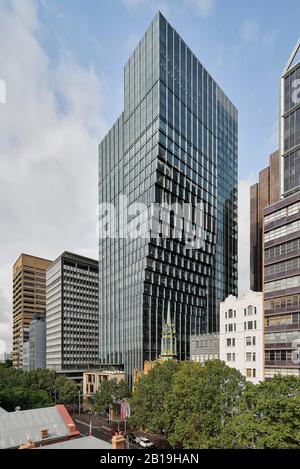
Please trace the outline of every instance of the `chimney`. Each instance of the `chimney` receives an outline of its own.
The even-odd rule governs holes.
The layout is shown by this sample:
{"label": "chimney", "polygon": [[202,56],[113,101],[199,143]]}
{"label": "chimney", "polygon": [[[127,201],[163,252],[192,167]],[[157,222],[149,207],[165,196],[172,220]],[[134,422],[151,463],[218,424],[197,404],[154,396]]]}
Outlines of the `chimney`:
{"label": "chimney", "polygon": [[47,438],[49,437],[48,432],[50,430],[46,429],[42,429],[40,432],[40,436],[42,440]]}
{"label": "chimney", "polygon": [[112,449],[116,449],[120,450],[125,449],[125,445],[126,441],[123,434],[119,433],[120,434],[116,433],[112,438]]}
{"label": "chimney", "polygon": [[29,439],[27,443],[24,444],[19,447],[20,450],[27,449],[33,449],[35,448],[35,444],[32,439]]}
{"label": "chimney", "polygon": [[73,423],[69,423],[67,424],[68,428],[68,433],[69,435],[75,433],[77,430],[76,425]]}

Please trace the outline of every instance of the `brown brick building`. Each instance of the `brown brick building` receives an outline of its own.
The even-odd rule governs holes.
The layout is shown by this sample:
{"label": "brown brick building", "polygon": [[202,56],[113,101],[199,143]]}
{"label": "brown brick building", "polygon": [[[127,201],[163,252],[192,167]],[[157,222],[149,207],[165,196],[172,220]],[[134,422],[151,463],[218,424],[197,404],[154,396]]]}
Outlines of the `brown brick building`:
{"label": "brown brick building", "polygon": [[250,191],[250,289],[254,291],[262,291],[263,281],[263,225],[264,209],[275,202],[279,201],[280,197],[280,154],[278,150],[270,155],[269,160],[269,166],[260,171],[259,176],[259,182],[251,186]]}
{"label": "brown brick building", "polygon": [[46,270],[52,262],[52,261],[24,254],[22,254],[15,263],[13,267],[13,366],[18,367],[22,367],[22,350],[23,342],[28,341],[29,329],[29,324],[35,314],[45,316],[46,308]]}

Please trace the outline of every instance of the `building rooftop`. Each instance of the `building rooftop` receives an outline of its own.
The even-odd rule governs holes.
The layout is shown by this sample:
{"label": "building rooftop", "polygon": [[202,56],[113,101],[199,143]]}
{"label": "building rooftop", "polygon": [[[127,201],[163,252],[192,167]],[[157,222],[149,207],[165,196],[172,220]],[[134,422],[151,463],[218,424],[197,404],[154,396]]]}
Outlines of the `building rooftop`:
{"label": "building rooftop", "polygon": [[61,442],[52,444],[38,448],[39,449],[112,449],[112,444],[99,439],[92,436],[86,436],[88,437],[77,438],[66,441]]}
{"label": "building rooftop", "polygon": [[79,435],[74,423],[66,409],[63,405],[58,405],[53,407],[11,412],[0,412],[0,449],[16,448],[24,444],[30,440],[34,442],[39,442],[42,440],[41,431],[47,429],[48,431],[48,437],[43,440],[43,442],[50,441],[57,438],[70,437]]}

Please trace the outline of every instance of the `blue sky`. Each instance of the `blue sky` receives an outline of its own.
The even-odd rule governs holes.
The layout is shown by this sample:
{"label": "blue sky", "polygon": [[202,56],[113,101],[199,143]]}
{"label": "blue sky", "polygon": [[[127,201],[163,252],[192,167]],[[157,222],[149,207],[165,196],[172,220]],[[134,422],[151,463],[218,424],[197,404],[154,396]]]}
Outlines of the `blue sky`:
{"label": "blue sky", "polygon": [[300,4],[298,0],[135,0],[0,0],[0,79],[5,80],[7,88],[7,103],[0,106],[0,352],[4,344],[11,349],[12,313],[12,265],[22,252],[54,260],[65,250],[97,258],[97,145],[123,109],[123,66],[159,8],[239,109],[239,284],[241,293],[249,288],[249,187],[257,177],[258,171],[267,164],[267,157],[278,146],[279,88],[279,77],[300,34]]}
{"label": "blue sky", "polygon": [[127,0],[47,0],[39,10],[43,26],[41,36],[43,43],[51,58],[56,61],[59,49],[66,48],[73,52],[81,63],[87,66],[92,64],[96,71],[107,80],[107,117],[109,124],[113,122],[122,109],[123,85],[123,66],[158,9],[162,11],[239,109],[240,149],[240,179],[256,173],[265,163],[268,154],[276,149],[278,138],[278,98],[279,76],[300,33],[300,5],[298,0],[289,0],[285,2],[278,0],[171,0],[167,1]]}

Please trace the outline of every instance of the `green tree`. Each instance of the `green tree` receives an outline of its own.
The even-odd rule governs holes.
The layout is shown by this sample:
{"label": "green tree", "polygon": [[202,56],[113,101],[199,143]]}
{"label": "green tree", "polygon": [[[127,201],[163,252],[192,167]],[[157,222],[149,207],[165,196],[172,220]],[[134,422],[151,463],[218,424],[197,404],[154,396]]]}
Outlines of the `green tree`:
{"label": "green tree", "polygon": [[272,449],[294,449],[300,447],[300,382],[299,378],[293,377],[278,377],[249,388],[242,399],[239,415],[235,415],[224,430],[222,437],[222,443],[223,447],[231,448]]}
{"label": "green tree", "polygon": [[25,378],[25,374],[22,370],[14,368],[11,368],[3,367],[1,368],[0,369],[0,390],[4,390],[11,387],[18,387],[22,386],[26,387]]}
{"label": "green tree", "polygon": [[174,376],[178,369],[179,365],[176,361],[167,361],[162,363],[158,362],[152,367],[148,374],[141,377],[135,387],[135,390],[131,399],[131,407],[132,415],[130,419],[130,426],[143,428],[154,433],[160,433],[164,428],[164,411],[165,401],[170,391]]}
{"label": "green tree", "polygon": [[57,378],[57,374],[54,370],[42,369],[36,369],[26,373],[25,378],[26,383],[28,386],[37,390],[43,390],[47,392],[51,397],[54,392],[55,388],[55,382]]}
{"label": "green tree", "polygon": [[16,407],[20,407],[23,410],[51,406],[51,400],[49,396],[46,391],[42,390],[27,389],[23,386],[19,387],[12,387],[5,390],[0,390],[0,406],[9,411],[14,411]]}
{"label": "green tree", "polygon": [[129,389],[127,385],[123,380],[119,381],[114,379],[112,380],[105,380],[102,382],[94,396],[93,403],[93,410],[100,415],[108,414],[110,406],[115,404],[126,398],[130,397],[130,393]]}
{"label": "green tree", "polygon": [[164,422],[168,440],[172,446],[181,446],[194,449],[207,448],[222,448],[222,441],[221,437],[223,429],[227,425],[231,418],[239,412],[240,401],[249,385],[245,382],[245,378],[236,370],[226,366],[224,362],[213,360],[206,363],[203,367],[196,363],[188,362],[182,363],[172,382],[172,386],[165,400]]}
{"label": "green tree", "polygon": [[64,381],[63,383],[62,380],[59,384],[58,392],[59,402],[67,406],[70,406],[76,402],[78,394],[78,388],[76,384],[73,380],[69,380],[63,377]]}

